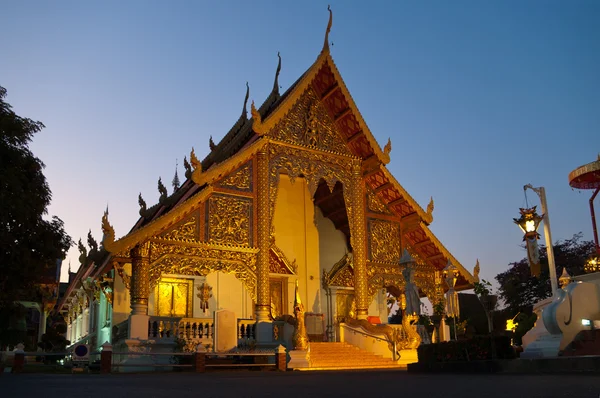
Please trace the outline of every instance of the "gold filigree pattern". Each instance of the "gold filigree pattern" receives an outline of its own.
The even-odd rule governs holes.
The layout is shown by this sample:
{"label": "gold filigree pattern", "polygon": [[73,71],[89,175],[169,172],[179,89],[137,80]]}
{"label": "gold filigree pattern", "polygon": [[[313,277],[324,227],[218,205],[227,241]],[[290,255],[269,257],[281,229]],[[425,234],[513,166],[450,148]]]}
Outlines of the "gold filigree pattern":
{"label": "gold filigree pattern", "polygon": [[383,203],[372,191],[368,191],[367,196],[367,206],[368,210],[372,212],[377,213],[388,215],[392,214],[388,208]]}
{"label": "gold filigree pattern", "polygon": [[339,153],[347,155],[351,155],[344,140],[336,130],[334,122],[331,119],[327,111],[318,99],[312,88],[308,88],[282,120],[269,133],[269,137],[276,140],[320,150]]}
{"label": "gold filigree pattern", "polygon": [[271,244],[271,249],[270,272],[280,274],[297,274],[297,264],[295,260],[291,262],[289,261],[281,249],[279,249],[275,244]]}
{"label": "gold filigree pattern", "polygon": [[271,233],[271,226],[273,213],[269,214],[270,204],[271,192],[275,190],[275,184],[271,184],[269,173],[269,147],[262,147],[257,154],[257,221],[258,225],[257,236],[257,246],[259,250],[257,261],[257,281],[258,285],[256,311],[256,316],[258,320],[268,320],[270,309],[270,295],[269,272]]}
{"label": "gold filigree pattern", "polygon": [[374,262],[389,263],[398,263],[401,256],[400,233],[400,225],[392,222],[375,219],[369,219],[370,254],[370,260]]}
{"label": "gold filigree pattern", "polygon": [[347,208],[351,237],[351,243],[353,250],[353,259],[355,283],[355,294],[357,310],[356,314],[358,319],[366,319],[369,305],[367,267],[366,262],[367,258],[366,251],[366,238],[365,234],[366,228],[364,198],[364,183],[362,179],[361,164],[361,160],[353,160],[351,169],[352,171],[352,179],[348,185],[349,189],[344,189],[344,196],[348,195],[349,198]]}
{"label": "gold filigree pattern", "polygon": [[[151,244],[149,242],[145,242],[137,245],[131,250],[132,264],[131,296],[132,309],[135,304],[146,306],[145,310],[142,309],[146,314],[150,288],[149,279],[149,266],[150,248]],[[132,311],[136,311],[134,308]]]}
{"label": "gold filigree pattern", "polygon": [[352,254],[348,253],[343,256],[332,268],[329,272],[324,270],[322,282],[325,289],[330,286],[350,287],[354,287],[354,277],[352,261]]}
{"label": "gold filigree pattern", "polygon": [[252,167],[250,162],[244,166],[222,180],[219,185],[224,188],[227,188],[244,191],[252,191]]}
{"label": "gold filigree pattern", "polygon": [[197,216],[193,216],[188,220],[181,224],[172,230],[165,233],[160,236],[161,239],[174,240],[197,240]]}
{"label": "gold filigree pattern", "polygon": [[196,244],[168,244],[152,242],[152,254],[149,275],[149,284],[153,288],[163,274],[205,276],[214,271],[220,271],[233,274],[244,284],[254,300],[256,300],[256,265],[257,249],[200,243]]}
{"label": "gold filigree pattern", "polygon": [[126,273],[124,269],[124,264],[120,262],[115,261],[114,263],[113,261],[113,267],[121,278],[125,286],[129,291],[131,287],[131,276]]}
{"label": "gold filigree pattern", "polygon": [[240,198],[232,196],[222,195],[212,195],[208,202],[208,242],[220,244],[247,245],[251,245],[251,209],[252,199],[248,198]]}

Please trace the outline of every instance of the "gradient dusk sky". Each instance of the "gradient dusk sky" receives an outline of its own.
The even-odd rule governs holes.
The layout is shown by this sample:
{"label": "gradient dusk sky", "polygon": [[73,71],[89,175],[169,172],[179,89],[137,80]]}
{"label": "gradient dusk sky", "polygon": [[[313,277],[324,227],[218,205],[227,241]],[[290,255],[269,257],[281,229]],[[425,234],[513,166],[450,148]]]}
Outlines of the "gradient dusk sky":
{"label": "gradient dusk sky", "polygon": [[[592,191],[573,191],[568,184],[567,174],[578,166],[595,160],[600,150],[600,1],[457,1],[331,2],[333,18],[331,53],[361,113],[382,147],[391,136],[393,147],[388,168],[424,209],[432,196],[436,202],[431,230],[469,271],[479,258],[482,278],[489,279],[526,255],[521,246],[522,233],[512,221],[525,204],[523,184],[546,187],[554,242],[582,231],[585,239],[593,239],[588,203]],[[157,180],[160,175],[170,191],[177,159],[183,177],[182,159],[194,147],[200,159],[209,152],[209,135],[218,143],[241,114],[247,80],[250,86],[250,99],[262,104],[272,87],[279,51],[282,57],[281,92],[285,91],[314,61],[321,50],[328,17],[327,2],[204,1],[1,1],[0,8],[0,85],[8,90],[7,100],[19,115],[42,121],[47,127],[33,139],[32,150],[46,165],[45,172],[54,196],[48,213],[64,219],[68,233],[77,241],[91,229],[98,241],[101,237],[100,220],[107,203],[117,236],[126,234],[138,218],[137,196],[140,191],[149,206],[158,201]],[[63,266],[63,279],[70,261],[74,272],[78,266],[78,250],[73,246]],[[528,190],[529,204],[540,204],[536,195]]]}

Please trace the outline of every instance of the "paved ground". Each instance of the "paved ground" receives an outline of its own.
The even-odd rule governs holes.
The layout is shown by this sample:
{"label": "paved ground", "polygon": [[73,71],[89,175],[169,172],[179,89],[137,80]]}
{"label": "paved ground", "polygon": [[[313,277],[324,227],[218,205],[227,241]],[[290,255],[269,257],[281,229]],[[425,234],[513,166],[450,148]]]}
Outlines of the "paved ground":
{"label": "paved ground", "polygon": [[588,375],[493,375],[409,374],[403,371],[338,372],[275,372],[234,371],[228,372],[197,374],[189,373],[92,375],[84,374],[69,375],[11,374],[0,375],[0,397],[62,397],[100,397],[105,398],[128,397],[167,397],[171,398],[194,397],[276,397],[280,398],[307,397],[367,397],[371,398],[388,397],[445,397],[491,397],[578,397],[600,398],[600,377]]}

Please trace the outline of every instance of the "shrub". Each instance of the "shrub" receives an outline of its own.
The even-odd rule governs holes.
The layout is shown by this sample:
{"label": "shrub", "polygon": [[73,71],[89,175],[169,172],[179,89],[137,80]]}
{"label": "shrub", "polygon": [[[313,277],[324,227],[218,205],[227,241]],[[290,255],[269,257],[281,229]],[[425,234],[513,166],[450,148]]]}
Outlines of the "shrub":
{"label": "shrub", "polygon": [[[492,340],[490,336],[480,336],[467,340],[462,340],[445,342],[433,344],[425,344],[418,347],[418,355],[419,363],[468,361],[479,360],[488,360],[492,359]],[[496,354],[496,359],[511,359],[515,358],[515,353],[511,344],[510,337],[506,336],[495,336],[494,339]]]}

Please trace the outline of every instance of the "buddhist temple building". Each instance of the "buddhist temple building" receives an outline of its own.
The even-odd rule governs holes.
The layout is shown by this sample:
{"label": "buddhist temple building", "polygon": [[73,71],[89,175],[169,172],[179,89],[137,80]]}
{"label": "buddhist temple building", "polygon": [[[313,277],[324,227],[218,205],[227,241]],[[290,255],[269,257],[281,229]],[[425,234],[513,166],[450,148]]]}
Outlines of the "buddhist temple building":
{"label": "buddhist temple building", "polygon": [[472,275],[428,228],[433,221],[433,199],[424,210],[408,193],[386,167],[393,155],[391,139],[382,148],[365,122],[331,56],[328,39],[332,21],[330,14],[323,47],[313,64],[282,94],[279,89],[280,57],[272,90],[264,102],[250,104],[247,90],[240,117],[217,144],[210,140],[210,153],[201,161],[193,148],[185,162],[185,182],[175,179],[171,194],[159,180],[160,200],[149,207],[140,195],[139,219],[129,232],[119,238],[112,226],[108,210],[102,219],[103,239],[99,246],[90,235],[87,248],[80,243],[82,265],[58,309],[66,316],[70,342],[85,341],[97,348],[106,341],[154,341],[175,335],[219,348],[216,311],[230,311],[237,318],[236,341],[253,338],[257,345],[269,345],[286,338],[281,322],[293,314],[296,288],[304,307],[309,341],[340,341],[340,325],[347,320],[388,322],[387,291],[404,292],[405,282],[400,261],[405,249],[410,254],[419,295],[437,303],[448,289],[441,274],[449,262],[459,271],[454,290],[470,289],[477,280],[478,267]]}

